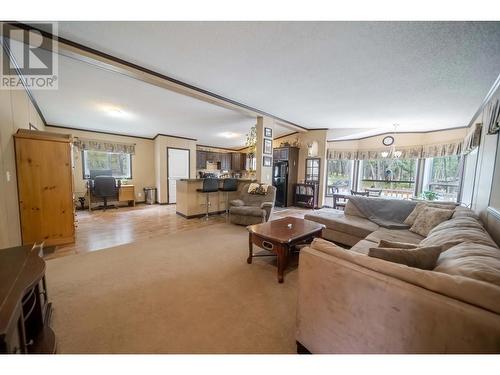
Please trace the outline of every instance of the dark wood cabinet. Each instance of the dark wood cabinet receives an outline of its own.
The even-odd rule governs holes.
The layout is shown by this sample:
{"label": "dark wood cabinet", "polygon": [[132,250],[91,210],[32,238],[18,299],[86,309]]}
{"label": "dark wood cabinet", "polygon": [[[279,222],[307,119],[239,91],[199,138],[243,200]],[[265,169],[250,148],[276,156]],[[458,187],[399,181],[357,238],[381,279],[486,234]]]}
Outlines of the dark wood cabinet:
{"label": "dark wood cabinet", "polygon": [[0,353],[23,354],[55,353],[56,347],[55,334],[49,326],[51,314],[51,305],[48,301],[47,290],[45,280],[45,263],[41,256],[42,248],[34,248],[30,245],[16,247],[0,250]]}
{"label": "dark wood cabinet", "polygon": [[197,157],[196,166],[197,169],[205,169],[206,167],[207,158],[206,153],[205,151],[197,151],[196,154]]}
{"label": "dark wood cabinet", "polygon": [[245,170],[246,168],[246,154],[244,153],[231,153],[232,165],[232,170],[237,171]]}
{"label": "dark wood cabinet", "polygon": [[221,153],[220,155],[221,169],[224,170],[228,170],[226,171],[232,170],[232,158],[230,153]]}
{"label": "dark wood cabinet", "polygon": [[246,169],[246,153],[232,152],[220,153],[211,151],[197,150],[196,155],[196,169],[206,169],[207,162],[215,163],[219,163],[221,164],[217,167],[222,170],[233,171],[238,171]]}

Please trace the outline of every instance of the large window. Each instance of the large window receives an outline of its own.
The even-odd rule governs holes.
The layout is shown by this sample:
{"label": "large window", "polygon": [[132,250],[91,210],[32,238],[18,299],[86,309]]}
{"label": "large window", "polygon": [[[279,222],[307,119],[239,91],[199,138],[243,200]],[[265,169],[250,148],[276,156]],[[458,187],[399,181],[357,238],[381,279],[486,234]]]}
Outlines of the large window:
{"label": "large window", "polygon": [[83,150],[83,176],[85,180],[101,173],[104,175],[110,175],[116,178],[128,179],[132,178],[132,165],[131,154]]}
{"label": "large window", "polygon": [[327,160],[327,196],[331,196],[334,192],[343,193],[347,193],[351,191],[352,180],[353,160]]}
{"label": "large window", "polygon": [[408,199],[414,196],[416,167],[416,159],[394,159],[389,159],[367,160],[362,161],[359,186],[359,190],[363,191],[366,189],[378,189],[382,190],[381,195],[399,198]]}
{"label": "large window", "polygon": [[461,161],[461,156],[448,156],[446,157],[438,157],[426,159],[424,178],[423,187],[423,191],[430,191],[437,194],[436,198],[440,200],[457,201],[459,189],[460,189]]}

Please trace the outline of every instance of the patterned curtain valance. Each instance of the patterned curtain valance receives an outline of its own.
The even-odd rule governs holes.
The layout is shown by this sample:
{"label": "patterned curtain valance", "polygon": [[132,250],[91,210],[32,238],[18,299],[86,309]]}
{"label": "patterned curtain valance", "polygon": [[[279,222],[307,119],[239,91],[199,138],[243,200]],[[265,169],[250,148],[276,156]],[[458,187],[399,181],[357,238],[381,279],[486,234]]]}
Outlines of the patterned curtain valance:
{"label": "patterned curtain valance", "polygon": [[500,100],[497,99],[490,102],[485,110],[486,120],[485,118],[485,123],[488,128],[488,134],[495,134],[500,131]]}
{"label": "patterned curtain valance", "polygon": [[453,142],[427,145],[422,146],[422,158],[439,157],[449,156],[456,155],[461,155],[463,148],[463,140],[460,139]]}
{"label": "patterned curtain valance", "polygon": [[74,141],[74,145],[81,150],[99,151],[108,152],[120,153],[135,154],[135,144],[120,143],[100,140],[93,140],[87,139],[79,138]]}
{"label": "patterned curtain valance", "polygon": [[[449,143],[434,144],[428,145],[419,145],[399,147],[395,146],[395,150],[402,154],[398,157],[401,159],[410,159],[434,157],[457,155],[461,154],[464,149],[464,140],[460,139]],[[351,160],[372,160],[388,158],[392,158],[392,148],[390,147],[368,150],[336,150],[333,145],[329,147],[327,155],[329,159],[338,160],[338,159]],[[472,144],[476,142],[477,135],[471,137],[470,143]]]}
{"label": "patterned curtain valance", "polygon": [[482,124],[475,124],[468,133],[465,138],[463,142],[462,151],[462,153],[468,153],[474,149],[479,146],[481,138],[482,128]]}

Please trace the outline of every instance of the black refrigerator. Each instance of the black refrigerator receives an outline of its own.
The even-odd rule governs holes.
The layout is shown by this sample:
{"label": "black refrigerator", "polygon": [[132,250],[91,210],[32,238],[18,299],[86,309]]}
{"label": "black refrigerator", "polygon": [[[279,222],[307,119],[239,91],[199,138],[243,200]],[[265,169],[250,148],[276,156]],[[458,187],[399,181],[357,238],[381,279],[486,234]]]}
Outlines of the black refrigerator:
{"label": "black refrigerator", "polygon": [[288,199],[287,195],[288,193],[288,171],[289,173],[288,165],[288,161],[275,161],[273,164],[273,186],[276,187],[276,195],[275,206],[280,207],[287,207],[287,203]]}

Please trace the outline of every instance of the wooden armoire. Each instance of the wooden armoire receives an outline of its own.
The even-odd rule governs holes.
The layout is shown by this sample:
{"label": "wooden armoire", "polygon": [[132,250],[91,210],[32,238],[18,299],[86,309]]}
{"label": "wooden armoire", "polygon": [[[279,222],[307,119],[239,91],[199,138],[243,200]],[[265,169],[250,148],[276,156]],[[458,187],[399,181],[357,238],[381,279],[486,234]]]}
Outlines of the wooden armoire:
{"label": "wooden armoire", "polygon": [[75,237],[72,165],[72,140],[71,135],[21,129],[14,135],[15,144],[18,194],[22,241],[23,245],[44,242],[45,246],[67,244],[75,241]]}

